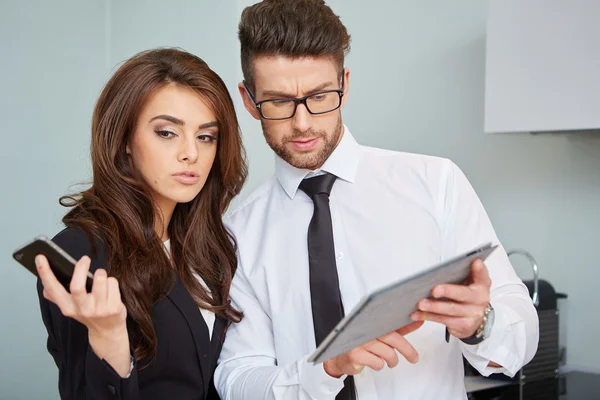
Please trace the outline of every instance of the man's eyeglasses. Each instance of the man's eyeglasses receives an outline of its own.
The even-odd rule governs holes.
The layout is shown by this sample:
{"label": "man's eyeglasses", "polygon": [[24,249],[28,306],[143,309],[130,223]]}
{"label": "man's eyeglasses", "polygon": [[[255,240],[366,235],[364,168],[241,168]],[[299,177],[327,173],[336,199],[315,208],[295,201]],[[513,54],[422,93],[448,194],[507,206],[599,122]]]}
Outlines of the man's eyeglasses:
{"label": "man's eyeglasses", "polygon": [[298,104],[303,104],[309,113],[315,115],[324,114],[338,109],[341,105],[341,101],[344,94],[344,77],[342,77],[342,82],[341,89],[321,91],[301,98],[276,98],[260,101],[256,101],[256,99],[247,86],[245,81],[243,81],[244,88],[255,105],[263,119],[270,120],[282,120],[291,118],[295,115]]}

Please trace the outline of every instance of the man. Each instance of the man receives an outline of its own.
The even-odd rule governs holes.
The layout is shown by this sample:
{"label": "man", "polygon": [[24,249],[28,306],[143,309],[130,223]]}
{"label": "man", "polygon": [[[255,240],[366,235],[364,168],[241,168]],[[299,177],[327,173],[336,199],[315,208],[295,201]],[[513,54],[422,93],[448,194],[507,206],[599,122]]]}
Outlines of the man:
{"label": "man", "polygon": [[539,321],[526,288],[518,278],[501,246],[486,260],[486,266],[479,260],[473,263],[470,284],[434,287],[432,295],[449,301],[422,300],[413,316],[414,323],[316,366],[306,360],[336,323],[369,292],[487,242],[499,242],[483,207],[463,173],[450,160],[365,147],[358,144],[342,121],[341,110],[349,95],[350,73],[343,63],[351,40],[341,21],[322,0],[266,0],[243,10],[239,31],[244,82],[238,86],[246,108],[262,125],[265,139],[276,155],[276,175],[253,193],[239,208],[227,217],[227,225],[238,240],[239,264],[231,290],[232,301],[244,314],[243,321],[229,328],[215,376],[216,387],[224,399],[465,399],[463,356],[483,375],[499,372],[512,376],[536,353]]}

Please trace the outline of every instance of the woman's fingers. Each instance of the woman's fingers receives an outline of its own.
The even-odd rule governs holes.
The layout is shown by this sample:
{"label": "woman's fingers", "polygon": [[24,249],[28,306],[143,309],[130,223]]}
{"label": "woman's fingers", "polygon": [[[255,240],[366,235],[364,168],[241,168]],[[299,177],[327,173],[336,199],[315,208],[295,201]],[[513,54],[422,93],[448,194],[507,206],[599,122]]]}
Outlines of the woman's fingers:
{"label": "woman's fingers", "polygon": [[118,280],[114,277],[108,277],[108,306],[112,311],[116,315],[120,317],[126,318],[127,310],[122,300],[120,292]]}
{"label": "woman's fingers", "polygon": [[94,304],[100,309],[102,309],[106,307],[108,303],[108,278],[106,270],[100,268],[95,271],[93,281],[91,294],[94,300]]}
{"label": "woman's fingers", "polygon": [[89,335],[93,333],[98,337],[109,337],[116,332],[126,332],[126,322],[127,311],[121,297],[117,279],[113,277],[108,277],[107,270],[100,268],[96,270],[93,278],[92,291],[88,293],[86,287],[90,265],[90,258],[85,256],[80,259],[75,266],[69,287],[70,294],[58,280],[52,271],[45,256],[40,256],[35,259],[38,270],[44,289],[43,293],[45,298],[55,303],[66,317],[72,318],[87,326]]}
{"label": "woman's fingers", "polygon": [[69,288],[72,296],[77,300],[86,296],[87,292],[86,288],[87,274],[89,270],[90,266],[90,258],[84,255],[75,265]]}
{"label": "woman's fingers", "polygon": [[46,257],[42,255],[37,255],[35,259],[38,275],[42,283],[44,289],[43,294],[46,299],[56,304],[64,315],[71,316],[74,314],[74,306],[70,295],[64,287],[62,283],[60,283],[51,269]]}

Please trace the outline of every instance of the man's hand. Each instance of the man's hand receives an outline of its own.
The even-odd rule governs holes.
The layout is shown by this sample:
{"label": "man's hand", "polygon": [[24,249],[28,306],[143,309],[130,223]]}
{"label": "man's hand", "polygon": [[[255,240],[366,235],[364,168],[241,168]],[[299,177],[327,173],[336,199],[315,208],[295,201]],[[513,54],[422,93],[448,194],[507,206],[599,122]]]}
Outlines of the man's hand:
{"label": "man's hand", "polygon": [[447,299],[443,300],[422,299],[418,304],[418,311],[411,314],[411,318],[416,321],[431,321],[440,323],[446,326],[450,334],[460,339],[468,338],[474,334],[483,321],[485,310],[490,300],[491,279],[485,266],[481,260],[477,259],[472,264],[471,284],[465,285],[459,285],[445,284],[437,286],[432,290],[432,296],[437,299]]}
{"label": "man's hand", "polygon": [[391,368],[395,367],[398,363],[398,356],[396,350],[405,357],[409,362],[414,363],[418,362],[418,354],[414,347],[403,337],[419,328],[424,322],[414,322],[386,335],[372,341],[334,358],[324,362],[323,366],[326,372],[331,376],[337,378],[345,374],[350,375],[354,375],[359,374],[366,366],[378,371],[386,364]]}

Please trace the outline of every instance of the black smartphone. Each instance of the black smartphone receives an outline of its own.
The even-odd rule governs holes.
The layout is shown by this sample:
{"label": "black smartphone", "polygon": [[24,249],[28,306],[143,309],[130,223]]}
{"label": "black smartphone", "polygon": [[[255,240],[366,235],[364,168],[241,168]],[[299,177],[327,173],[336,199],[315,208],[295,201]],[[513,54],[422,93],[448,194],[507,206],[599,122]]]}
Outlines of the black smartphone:
{"label": "black smartphone", "polygon": [[[68,292],[76,261],[68,253],[47,237],[40,235],[22,247],[16,250],[13,254],[13,258],[36,276],[38,276],[37,269],[35,263],[35,257],[40,254],[47,258],[51,268],[59,282],[61,282]],[[93,274],[88,270],[86,286],[89,293],[92,286]]]}

